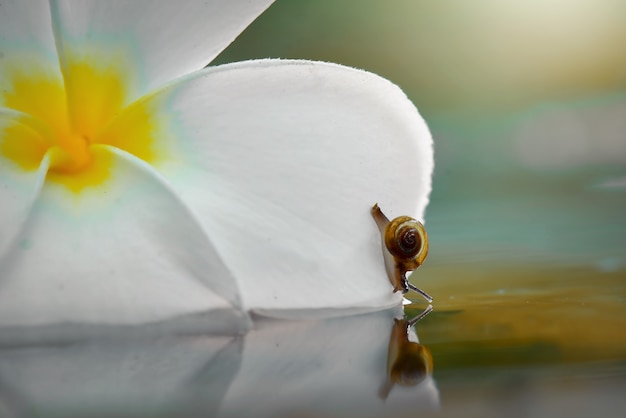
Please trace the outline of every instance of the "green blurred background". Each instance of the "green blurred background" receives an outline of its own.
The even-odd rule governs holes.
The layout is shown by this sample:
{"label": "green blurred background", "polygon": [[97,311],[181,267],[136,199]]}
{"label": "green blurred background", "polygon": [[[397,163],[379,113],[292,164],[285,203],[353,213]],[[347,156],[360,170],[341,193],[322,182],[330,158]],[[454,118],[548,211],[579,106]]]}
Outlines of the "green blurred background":
{"label": "green blurred background", "polygon": [[455,371],[481,358],[480,367],[608,360],[623,363],[626,359],[626,119],[626,0],[318,0],[314,1],[278,0],[219,57],[215,64],[258,58],[297,58],[335,62],[372,71],[400,85],[428,122],[434,137],[436,166],[431,201],[425,217],[431,243],[430,259],[410,279],[435,297],[435,312],[420,325],[420,336],[433,350],[436,371]]}

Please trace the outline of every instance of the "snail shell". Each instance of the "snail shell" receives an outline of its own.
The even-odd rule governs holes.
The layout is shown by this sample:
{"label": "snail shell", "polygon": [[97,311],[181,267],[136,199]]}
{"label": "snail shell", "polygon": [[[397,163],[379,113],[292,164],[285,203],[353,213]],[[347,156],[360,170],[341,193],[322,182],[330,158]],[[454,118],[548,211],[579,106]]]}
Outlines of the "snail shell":
{"label": "snail shell", "polygon": [[406,260],[410,260],[415,259],[419,256],[418,264],[416,268],[422,263],[426,256],[428,248],[426,232],[422,224],[411,217],[405,216],[401,216],[394,219],[386,225],[384,233],[384,239],[386,248],[394,257]]}
{"label": "snail shell", "polygon": [[383,254],[387,273],[395,292],[401,290],[404,294],[410,289],[417,291],[430,303],[433,299],[424,292],[409,283],[406,277],[406,273],[417,269],[424,261],[427,256],[429,247],[427,235],[423,225],[418,221],[408,216],[400,216],[390,221],[382,212],[376,203],[372,208],[372,215],[378,226],[381,233],[383,246]]}

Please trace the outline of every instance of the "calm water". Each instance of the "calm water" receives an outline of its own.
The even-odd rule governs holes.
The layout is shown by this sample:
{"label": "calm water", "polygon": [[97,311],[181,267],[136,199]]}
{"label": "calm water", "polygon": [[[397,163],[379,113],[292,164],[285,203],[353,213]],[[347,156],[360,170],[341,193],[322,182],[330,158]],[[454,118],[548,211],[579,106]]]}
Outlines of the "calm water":
{"label": "calm water", "polygon": [[[453,191],[454,181],[440,196],[436,190],[426,220],[431,239],[431,255],[425,266],[416,272],[411,280],[434,296],[434,310],[408,331],[401,309],[318,321],[280,321],[257,318],[256,329],[238,338],[193,336],[148,337],[41,346],[0,347],[0,417],[263,417],[404,416],[611,417],[623,416],[626,405],[626,251],[625,192],[585,186],[587,176],[517,184],[515,193]],[[418,299],[403,312],[410,318],[420,314],[426,305]]]}

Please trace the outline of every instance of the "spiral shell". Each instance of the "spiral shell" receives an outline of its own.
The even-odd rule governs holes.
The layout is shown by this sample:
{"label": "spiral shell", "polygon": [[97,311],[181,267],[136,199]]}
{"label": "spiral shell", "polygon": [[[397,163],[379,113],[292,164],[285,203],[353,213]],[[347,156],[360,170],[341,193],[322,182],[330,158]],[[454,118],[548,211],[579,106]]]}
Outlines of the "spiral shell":
{"label": "spiral shell", "polygon": [[424,245],[426,233],[422,224],[411,217],[405,216],[400,216],[388,223],[385,229],[384,235],[385,245],[390,253],[399,258],[404,259],[411,259],[415,257],[424,249]]}

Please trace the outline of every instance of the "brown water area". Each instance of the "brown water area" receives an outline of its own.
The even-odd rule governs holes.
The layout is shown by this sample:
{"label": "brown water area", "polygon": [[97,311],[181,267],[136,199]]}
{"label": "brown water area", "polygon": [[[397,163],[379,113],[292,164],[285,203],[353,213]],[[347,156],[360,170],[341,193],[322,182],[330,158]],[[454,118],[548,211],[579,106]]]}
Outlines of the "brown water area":
{"label": "brown water area", "polygon": [[[439,358],[438,370],[467,366],[472,367],[583,363],[593,361],[626,361],[626,271],[604,272],[577,269],[539,270],[524,266],[512,268],[495,268],[487,272],[472,272],[469,267],[465,269],[461,280],[452,278],[445,268],[434,269],[435,277],[448,278],[428,287],[437,296],[436,311],[419,326],[420,336]],[[466,357],[473,357],[472,363],[467,363]]]}
{"label": "brown water area", "polygon": [[418,325],[420,340],[433,352],[434,376],[440,392],[443,415],[452,416],[462,412],[464,416],[497,416],[504,413],[508,416],[619,416],[626,402],[622,396],[626,391],[626,270],[603,272],[592,269],[572,268],[539,268],[531,266],[493,266],[488,268],[472,265],[458,265],[453,269],[440,266],[429,270],[428,289],[435,298],[435,310]]}

